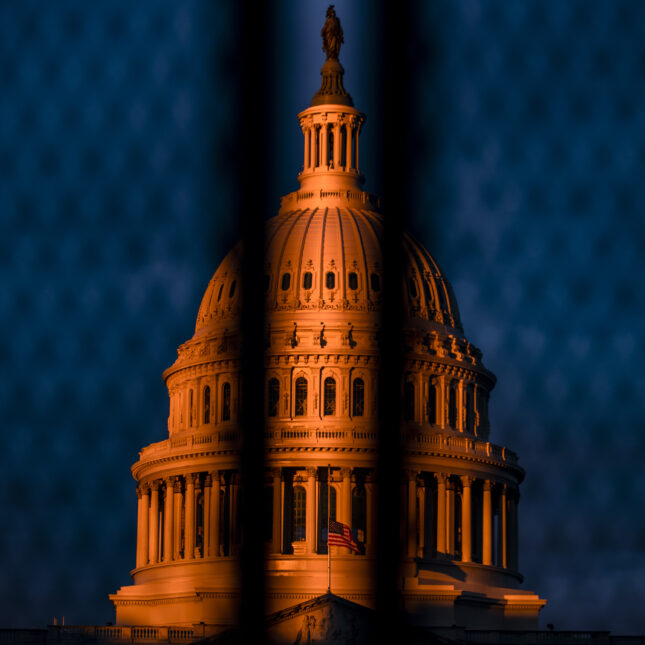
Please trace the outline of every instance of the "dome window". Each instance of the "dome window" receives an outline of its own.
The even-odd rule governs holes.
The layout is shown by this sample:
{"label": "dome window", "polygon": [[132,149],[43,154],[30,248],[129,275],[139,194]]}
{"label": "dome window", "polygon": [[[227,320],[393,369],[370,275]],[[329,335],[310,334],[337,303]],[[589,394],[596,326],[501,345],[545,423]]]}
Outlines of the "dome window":
{"label": "dome window", "polygon": [[449,388],[448,403],[448,420],[450,428],[456,429],[457,425],[457,397],[456,386],[452,383]]}
{"label": "dome window", "polygon": [[352,391],[352,416],[354,417],[363,416],[364,412],[364,383],[363,379],[357,378],[353,380]]}
{"label": "dome window", "polygon": [[292,524],[292,542],[301,541],[306,541],[306,492],[304,487],[300,486],[294,486],[293,491]]}
{"label": "dome window", "polygon": [[370,284],[372,291],[376,292],[380,291],[380,278],[378,274],[376,273],[372,273],[370,277]]}
{"label": "dome window", "polygon": [[429,383],[428,388],[427,415],[428,419],[428,423],[435,425],[437,421],[437,393],[436,388],[433,383]]}
{"label": "dome window", "polygon": [[224,284],[223,286],[223,283],[220,287],[217,298],[217,302],[219,302],[221,299]]}
{"label": "dome window", "polygon": [[193,389],[190,389],[189,394],[189,427],[193,426],[194,417],[193,419],[194,401],[194,394]]}
{"label": "dome window", "polygon": [[312,273],[310,272],[305,272],[303,278],[303,289],[308,290],[312,288]]}
{"label": "dome window", "polygon": [[334,379],[329,377],[324,380],[324,397],[323,412],[324,416],[333,416],[336,412],[336,383]]}
{"label": "dome window", "polygon": [[335,288],[335,273],[330,271],[326,275],[326,285],[327,289],[331,289],[330,290]]}
{"label": "dome window", "polygon": [[278,379],[274,378],[269,380],[268,387],[268,417],[276,417],[278,414],[278,409],[280,393],[280,387]]}
{"label": "dome window", "polygon": [[295,389],[295,416],[304,416],[306,412],[307,402],[307,382],[304,377],[300,377],[296,380]]}
{"label": "dome window", "polygon": [[281,284],[281,288],[283,291],[287,291],[290,287],[290,277],[291,279],[290,273],[284,273],[282,276]]}
{"label": "dome window", "polygon": [[474,432],[475,426],[474,401],[474,395],[473,386],[469,385],[466,390],[465,413],[466,430],[471,433]]}
{"label": "dome window", "polygon": [[410,381],[406,381],[404,389],[404,410],[405,420],[409,421],[413,421],[415,417],[415,389],[414,384]]}
{"label": "dome window", "polygon": [[418,296],[418,290],[416,281],[414,278],[410,278],[408,282],[408,284],[409,292],[412,298],[417,298]]}
{"label": "dome window", "polygon": [[358,286],[358,278],[356,273],[355,272],[351,272],[348,276],[348,285],[350,290],[357,290]]}
{"label": "dome window", "polygon": [[203,420],[204,424],[210,424],[210,403],[211,393],[210,386],[206,385],[203,391]]}
{"label": "dome window", "polygon": [[229,291],[229,298],[232,298],[234,295],[236,287],[236,281],[234,280],[231,285]]}
{"label": "dome window", "polygon": [[229,421],[231,417],[231,387],[230,383],[224,383],[222,387],[222,421]]}

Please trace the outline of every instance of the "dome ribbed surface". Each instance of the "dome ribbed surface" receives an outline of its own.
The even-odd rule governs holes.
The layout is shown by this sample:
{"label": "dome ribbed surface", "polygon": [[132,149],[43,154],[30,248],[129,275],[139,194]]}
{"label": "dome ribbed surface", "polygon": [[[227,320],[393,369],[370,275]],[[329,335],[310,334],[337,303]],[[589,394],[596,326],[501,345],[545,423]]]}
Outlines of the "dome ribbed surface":
{"label": "dome ribbed surface", "polygon": [[[296,210],[281,213],[266,222],[266,265],[264,275],[257,278],[264,281],[267,311],[378,311],[381,297],[383,216],[375,211],[333,207]],[[437,263],[423,246],[406,233],[404,239],[405,275],[402,279],[403,305],[408,317],[422,319],[462,332],[457,304],[451,287]],[[228,323],[233,324],[240,311],[241,301],[241,271],[242,249],[239,243],[225,258],[210,281],[199,310],[196,325],[196,336],[208,335],[210,327],[217,328]]]}

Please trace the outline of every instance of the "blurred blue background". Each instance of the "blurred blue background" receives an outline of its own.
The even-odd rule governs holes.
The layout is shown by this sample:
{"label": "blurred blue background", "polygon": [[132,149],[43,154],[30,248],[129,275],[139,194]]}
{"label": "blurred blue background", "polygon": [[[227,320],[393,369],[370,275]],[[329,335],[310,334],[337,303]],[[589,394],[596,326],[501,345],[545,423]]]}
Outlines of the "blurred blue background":
{"label": "blurred blue background", "polygon": [[[191,336],[199,301],[210,277],[237,235],[231,146],[235,144],[236,49],[230,4],[183,0],[44,3],[26,0],[0,3],[0,355],[3,367],[0,510],[0,626],[41,626],[64,614],[68,623],[105,623],[115,615],[106,595],[127,582],[134,563],[136,496],[129,469],[142,446],[165,437],[168,400],[160,373],[174,361],[176,346]],[[644,339],[645,197],[640,186],[645,167],[645,6],[638,1],[445,0],[418,3],[411,52],[415,112],[400,131],[418,143],[409,226],[439,260],[455,288],[467,334],[500,380],[492,398],[492,440],[517,450],[528,475],[522,488],[520,564],[528,587],[549,600],[542,619],[559,627],[645,633],[645,467],[645,431],[642,419]],[[277,152],[271,175],[277,212],[279,196],[295,189],[303,152],[296,116],[317,89],[323,57],[318,36],[327,2],[276,2],[274,118],[267,125]],[[368,116],[360,155],[369,190],[378,191],[377,135],[379,70],[372,65],[381,43],[368,0],[335,3],[345,31],[346,86]]]}

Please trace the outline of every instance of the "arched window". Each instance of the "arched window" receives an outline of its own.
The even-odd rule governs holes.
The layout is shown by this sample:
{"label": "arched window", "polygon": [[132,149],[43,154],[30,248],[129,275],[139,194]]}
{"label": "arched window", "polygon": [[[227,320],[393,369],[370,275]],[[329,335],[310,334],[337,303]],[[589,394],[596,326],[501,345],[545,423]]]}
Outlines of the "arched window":
{"label": "arched window", "polygon": [[268,417],[275,417],[278,415],[278,411],[280,392],[280,387],[278,379],[273,378],[269,380],[268,387],[268,394],[267,398],[268,404]]}
{"label": "arched window", "polygon": [[372,273],[370,277],[370,283],[371,289],[375,292],[381,291],[380,290],[380,278],[378,274],[374,273]]}
{"label": "arched window", "polygon": [[437,392],[436,388],[433,383],[430,382],[428,385],[428,396],[427,409],[428,423],[432,424],[436,424],[437,420]]}
{"label": "arched window", "polygon": [[231,416],[231,384],[227,382],[222,385],[222,421],[226,421],[230,420]]}
{"label": "arched window", "polygon": [[413,298],[417,298],[418,294],[417,284],[415,279],[414,278],[410,278],[408,282],[409,292],[411,297]]}
{"label": "arched window", "polygon": [[366,540],[366,494],[364,486],[356,486],[352,493],[351,512],[352,510],[352,532],[356,541],[360,544],[365,544]]}
{"label": "arched window", "polygon": [[232,298],[234,295],[236,287],[236,280],[234,280],[231,284],[229,291],[229,298]]}
{"label": "arched window", "polygon": [[217,302],[219,302],[221,298],[223,290],[223,286],[225,286],[222,284],[219,289],[217,298]]}
{"label": "arched window", "polygon": [[451,428],[456,429],[457,425],[457,395],[456,388],[455,384],[451,384],[449,388],[448,397],[448,423]]}
{"label": "arched window", "polygon": [[308,388],[307,381],[303,376],[296,379],[295,390],[295,416],[303,416],[306,414],[307,402],[307,390]]}
{"label": "arched window", "polygon": [[335,273],[330,271],[326,275],[326,287],[329,289],[334,289],[335,287]]}
{"label": "arched window", "polygon": [[356,417],[364,415],[364,384],[363,379],[357,378],[353,380],[352,389],[352,416]]}
{"label": "arched window", "polygon": [[358,278],[356,273],[355,272],[351,272],[348,276],[348,285],[350,290],[356,290],[358,287]]}
{"label": "arched window", "polygon": [[293,491],[292,524],[292,542],[306,540],[306,491],[304,487],[300,486],[294,486]]}
{"label": "arched window", "polygon": [[409,421],[414,420],[415,416],[415,390],[414,383],[410,381],[406,381],[404,389],[404,418]]}
{"label": "arched window", "polygon": [[303,278],[303,289],[308,290],[312,288],[312,273],[310,272],[305,272]]}
{"label": "arched window", "polygon": [[203,395],[203,420],[204,424],[210,424],[210,397],[211,393],[210,386],[204,386]]}
{"label": "arched window", "polygon": [[334,379],[330,377],[327,377],[324,382],[324,399],[323,412],[324,416],[334,415],[336,412],[336,383]]}
{"label": "arched window", "polygon": [[290,286],[290,277],[291,279],[290,273],[285,273],[282,275],[281,284],[281,289],[284,291],[288,290]]}
{"label": "arched window", "polygon": [[189,426],[191,427],[193,426],[194,418],[194,412],[193,414],[194,406],[194,394],[193,389],[190,389],[189,394]]}
{"label": "arched window", "polygon": [[474,395],[473,386],[469,385],[466,390],[465,411],[466,430],[469,432],[474,432]]}

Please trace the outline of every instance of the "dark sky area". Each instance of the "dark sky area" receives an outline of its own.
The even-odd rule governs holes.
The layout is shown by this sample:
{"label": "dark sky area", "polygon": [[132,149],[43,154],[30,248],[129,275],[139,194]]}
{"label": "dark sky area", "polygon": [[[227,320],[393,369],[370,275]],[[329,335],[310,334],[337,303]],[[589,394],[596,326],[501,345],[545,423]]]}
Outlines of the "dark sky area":
{"label": "dark sky area", "polygon": [[[21,2],[0,3],[0,359],[2,363],[0,485],[0,626],[41,626],[64,614],[68,623],[100,624],[115,618],[107,595],[128,582],[135,555],[136,494],[129,468],[143,445],[165,438],[168,401],[160,373],[174,361],[176,346],[191,336],[200,299],[213,272],[238,235],[232,190],[236,69],[230,3],[181,0]],[[549,600],[541,621],[557,627],[645,633],[645,433],[641,403],[645,389],[644,289],[645,245],[645,3],[625,0],[443,0],[416,4],[411,89],[416,111],[399,128],[418,143],[417,167],[409,182],[416,206],[408,216],[410,228],[437,258],[454,286],[468,338],[483,350],[485,363],[499,378],[491,401],[492,441],[516,450],[527,473],[520,505],[520,565],[528,587]],[[302,144],[296,116],[317,89],[323,57],[319,35],[327,2],[275,2],[273,97],[257,96],[257,118],[266,120],[276,157],[270,171],[277,213],[279,196],[297,188],[296,175],[302,163]],[[368,0],[336,2],[347,42],[341,53],[347,88],[368,118],[362,137],[361,160],[369,191],[378,192],[377,134],[379,69],[374,66],[382,40]]]}

